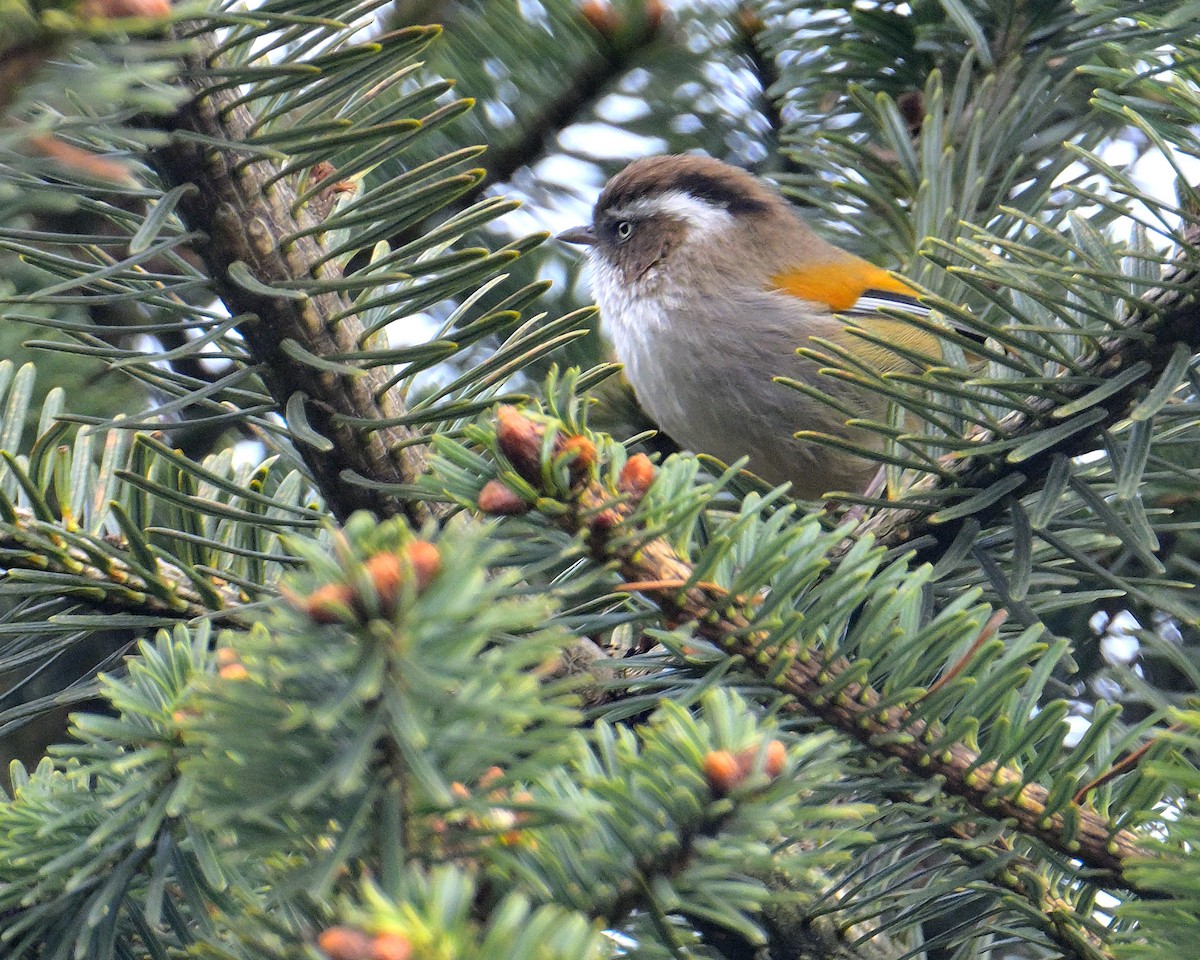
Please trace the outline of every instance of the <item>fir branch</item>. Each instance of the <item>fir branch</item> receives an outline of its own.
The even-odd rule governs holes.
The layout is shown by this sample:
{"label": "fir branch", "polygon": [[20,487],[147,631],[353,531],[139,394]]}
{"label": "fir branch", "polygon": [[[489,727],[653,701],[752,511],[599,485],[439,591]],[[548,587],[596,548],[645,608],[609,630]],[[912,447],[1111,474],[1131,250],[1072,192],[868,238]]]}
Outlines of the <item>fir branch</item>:
{"label": "fir branch", "polygon": [[[326,449],[297,440],[297,446],[331,510],[343,521],[358,508],[384,516],[402,514],[418,525],[431,515],[428,505],[350,481],[346,474],[355,474],[388,484],[411,484],[424,469],[425,457],[416,432],[399,426],[357,430],[346,422],[395,421],[406,413],[397,392],[382,390],[387,373],[372,370],[355,377],[313,368],[284,347],[290,339],[318,357],[361,350],[362,324],[339,293],[314,293],[301,299],[257,292],[235,282],[229,271],[242,262],[259,284],[281,286],[311,278],[336,280],[329,264],[316,265],[325,256],[318,241],[306,232],[318,225],[306,207],[293,214],[297,199],[292,185],[267,159],[245,164],[234,150],[253,134],[254,119],[232,87],[211,88],[204,62],[215,51],[215,40],[209,33],[194,41],[199,48],[184,59],[184,81],[194,97],[162,124],[173,135],[166,146],[150,151],[149,160],[169,188],[192,183],[177,207],[188,227],[204,234],[193,246],[205,263],[214,289],[233,315],[251,314],[258,318],[240,329],[280,409],[294,396],[307,396],[306,412],[311,430],[330,441]],[[226,151],[206,146],[216,141],[230,144]]]}
{"label": "fir branch", "polygon": [[[106,550],[88,551],[66,539],[64,529],[39,520],[31,510],[13,506],[9,516],[0,517],[0,550],[7,577],[15,582],[22,579],[17,571],[26,570],[42,575],[61,575],[64,579],[59,589],[64,596],[79,592],[96,609],[142,616],[154,616],[179,621],[215,618],[229,625],[248,626],[250,621],[244,609],[248,599],[229,584],[209,581],[206,588],[222,603],[218,608],[196,588],[194,581],[177,565],[155,558],[157,576],[153,579],[115,555],[102,567],[98,561],[100,553],[129,553],[128,544],[116,537],[105,538]],[[74,538],[82,541],[87,535],[77,533]]]}
{"label": "fir branch", "polygon": [[[953,479],[944,481],[930,474],[904,493],[906,498],[919,500],[948,485],[978,492],[1015,476],[1021,478],[1012,490],[992,503],[940,524],[927,509],[907,509],[902,505],[876,508],[866,513],[854,539],[867,534],[889,549],[908,547],[916,549],[916,562],[936,563],[969,523],[985,527],[1001,518],[1014,502],[1039,489],[1056,462],[1093,451],[1101,434],[1119,424],[1145,392],[1161,376],[1181,344],[1193,354],[1200,349],[1200,269],[1193,253],[1200,241],[1200,224],[1189,224],[1184,231],[1185,244],[1175,266],[1164,275],[1161,286],[1145,294],[1143,308],[1124,324],[1124,330],[1147,333],[1149,337],[1122,335],[1102,339],[1094,356],[1080,360],[1082,376],[1073,384],[1064,383],[1060,396],[1029,399],[1032,412],[1013,411],[999,425],[1006,439],[1034,435],[1065,422],[1053,418],[1053,411],[1093,390],[1096,377],[1104,381],[1139,363],[1148,363],[1147,373],[1075,416],[1094,416],[1093,410],[1103,409],[1103,418],[1022,460],[1016,467],[1006,462],[1007,451],[976,454],[945,465]],[[981,428],[970,438],[982,446],[995,438],[997,432]]]}
{"label": "fir branch", "polygon": [[659,36],[660,16],[651,15],[647,2],[647,12],[638,19],[634,29],[610,32],[602,31],[600,49],[596,57],[582,64],[571,81],[557,98],[545,106],[541,113],[524,124],[522,136],[505,148],[492,150],[485,156],[487,174],[473,190],[458,201],[465,206],[496,184],[507,182],[523,167],[530,165],[543,155],[547,143],[560,131],[570,124],[608,89],[609,85],[629,71],[635,57]]}
{"label": "fir branch", "polygon": [[[600,38],[597,55],[581,64],[557,97],[546,104],[540,112],[522,123],[522,133],[514,142],[500,147],[491,146],[482,158],[486,175],[438,214],[438,220],[447,219],[467,209],[497,185],[508,182],[521,168],[531,165],[545,153],[546,145],[607,91],[608,87],[631,68],[637,55],[658,38],[661,25],[661,11],[652,14],[651,3],[646,3],[646,10],[629,30],[595,28]],[[427,229],[427,225],[409,230],[389,241],[394,248],[413,242]]]}
{"label": "fir branch", "polygon": [[[566,494],[554,484],[554,471],[542,468],[542,456],[563,457],[563,444],[546,451],[542,428],[513,410],[501,410],[500,446],[521,477],[538,495],[554,499],[555,522],[566,532],[585,537],[595,558],[614,564],[624,582],[640,584],[642,595],[655,604],[670,623],[692,623],[696,634],[738,658],[776,689],[796,699],[784,709],[813,715],[880,755],[895,758],[912,773],[923,778],[941,777],[947,791],[990,818],[1013,821],[1021,832],[1065,855],[1082,861],[1088,869],[1127,889],[1137,889],[1126,872],[1131,859],[1148,856],[1135,833],[1112,829],[1100,814],[1075,802],[1068,807],[1071,817],[1047,812],[1048,791],[1038,784],[1026,783],[1017,769],[983,760],[963,742],[931,750],[928,744],[937,740],[937,730],[902,706],[887,706],[873,687],[850,679],[856,665],[842,656],[823,662],[810,652],[772,644],[769,632],[756,628],[746,601],[696,577],[694,569],[664,537],[641,534],[629,525],[640,496],[607,488],[594,478],[583,480],[578,466],[573,475],[577,481]],[[831,687],[839,691],[831,697],[824,692]]]}

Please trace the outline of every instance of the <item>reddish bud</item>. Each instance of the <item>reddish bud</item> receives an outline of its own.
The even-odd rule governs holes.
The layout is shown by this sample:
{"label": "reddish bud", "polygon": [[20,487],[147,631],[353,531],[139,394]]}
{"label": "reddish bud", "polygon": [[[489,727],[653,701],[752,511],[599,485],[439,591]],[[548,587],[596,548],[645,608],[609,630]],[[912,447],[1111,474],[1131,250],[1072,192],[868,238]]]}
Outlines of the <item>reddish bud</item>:
{"label": "reddish bud", "polygon": [[46,157],[78,173],[97,179],[116,182],[130,182],[130,172],[124,164],[96,155],[89,151],[65,142],[50,134],[32,134],[25,138],[24,146],[31,151]]}
{"label": "reddish bud", "polygon": [[738,9],[736,15],[739,28],[748,36],[753,36],[764,29],[765,23],[756,11],[746,4],[741,4]]}
{"label": "reddish bud", "polygon": [[322,931],[317,938],[317,946],[332,960],[372,960],[373,939],[368,935],[359,929],[342,926],[335,926]]}
{"label": "reddish bud", "polygon": [[607,38],[611,39],[620,27],[620,16],[608,0],[584,0],[580,5],[580,12],[583,17],[598,33]]}
{"label": "reddish bud", "polygon": [[651,33],[656,33],[661,26],[665,13],[665,6],[662,0],[645,0],[644,7],[644,20],[647,31]]}
{"label": "reddish bud", "polygon": [[528,512],[531,506],[499,479],[494,479],[487,482],[481,490],[478,501],[479,509],[485,513],[495,515],[518,515]]}
{"label": "reddish bud", "polygon": [[608,534],[620,524],[621,520],[620,514],[615,510],[606,508],[594,515],[588,523],[589,532],[597,536],[604,536]]}
{"label": "reddish bud", "polygon": [[785,745],[780,740],[773,740],[768,743],[765,756],[764,769],[767,775],[773,779],[778,777],[784,770],[787,760],[787,753]]}
{"label": "reddish bud", "polygon": [[80,8],[81,16],[108,19],[134,17],[166,17],[171,11],[169,0],[84,0]]}
{"label": "reddish bud", "polygon": [[568,469],[572,484],[576,484],[584,480],[596,464],[598,455],[595,443],[584,435],[575,435],[566,438],[561,445],[561,453],[573,458]]}
{"label": "reddish bud", "polygon": [[348,585],[341,583],[331,583],[319,587],[308,596],[301,599],[300,607],[315,623],[328,624],[343,622],[350,618],[355,598],[352,590]]}
{"label": "reddish bud", "polygon": [[534,484],[540,482],[541,470],[541,444],[545,429],[510,405],[501,405],[497,411],[497,440],[501,450],[523,478]]}
{"label": "reddish bud", "polygon": [[398,933],[384,933],[375,937],[371,944],[370,960],[409,960],[412,952],[412,945],[408,938]]}
{"label": "reddish bud", "polygon": [[399,594],[404,572],[401,558],[397,554],[390,552],[381,552],[369,558],[364,565],[371,580],[382,609],[387,612],[394,610]]}
{"label": "reddish bud", "polygon": [[503,779],[504,773],[502,768],[494,765],[484,772],[479,779],[479,786],[486,789],[499,780]]}
{"label": "reddish bud", "polygon": [[645,494],[654,480],[656,473],[656,468],[648,456],[643,453],[638,453],[629,458],[621,470],[618,481],[618,491],[627,495],[635,502],[639,501]]}
{"label": "reddish bud", "polygon": [[441,570],[440,552],[434,544],[424,540],[415,540],[408,544],[405,550],[407,559],[412,569],[415,582],[418,592],[424,591]]}
{"label": "reddish bud", "polygon": [[705,757],[703,763],[704,775],[712,791],[721,797],[731,792],[741,783],[745,776],[741,769],[737,758],[728,751],[722,750],[709,752]]}

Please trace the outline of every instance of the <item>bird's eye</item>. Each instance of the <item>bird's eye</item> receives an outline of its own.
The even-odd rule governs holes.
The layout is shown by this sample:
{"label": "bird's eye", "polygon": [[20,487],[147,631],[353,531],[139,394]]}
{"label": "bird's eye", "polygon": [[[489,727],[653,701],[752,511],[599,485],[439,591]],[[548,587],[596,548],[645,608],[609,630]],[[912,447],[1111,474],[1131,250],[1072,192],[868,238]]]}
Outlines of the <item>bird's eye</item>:
{"label": "bird's eye", "polygon": [[618,240],[623,241],[628,239],[633,234],[633,225],[631,221],[623,220],[618,222],[615,229]]}

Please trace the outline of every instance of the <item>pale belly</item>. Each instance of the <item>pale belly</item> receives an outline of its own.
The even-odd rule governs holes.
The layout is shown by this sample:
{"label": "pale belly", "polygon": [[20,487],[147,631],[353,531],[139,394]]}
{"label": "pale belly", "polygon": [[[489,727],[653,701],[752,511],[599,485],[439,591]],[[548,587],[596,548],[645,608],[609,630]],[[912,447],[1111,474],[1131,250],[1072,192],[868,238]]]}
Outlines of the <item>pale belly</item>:
{"label": "pale belly", "polygon": [[[679,324],[664,324],[662,314],[637,317],[638,323],[606,323],[628,377],[647,413],[677,442],[691,450],[708,454],[729,463],[748,456],[747,469],[771,483],[792,482],[792,495],[812,499],[834,490],[862,491],[876,471],[876,464],[831,448],[793,438],[796,430],[816,430],[844,437],[849,434],[841,413],[771,379],[772,374],[810,380],[816,376],[816,365],[801,358],[781,342],[775,347],[737,335],[728,328],[708,331],[701,344],[695,336],[680,336]],[[847,395],[846,389],[830,380],[829,389]],[[854,439],[869,443],[868,436],[858,433]],[[860,407],[865,398],[852,391]]]}

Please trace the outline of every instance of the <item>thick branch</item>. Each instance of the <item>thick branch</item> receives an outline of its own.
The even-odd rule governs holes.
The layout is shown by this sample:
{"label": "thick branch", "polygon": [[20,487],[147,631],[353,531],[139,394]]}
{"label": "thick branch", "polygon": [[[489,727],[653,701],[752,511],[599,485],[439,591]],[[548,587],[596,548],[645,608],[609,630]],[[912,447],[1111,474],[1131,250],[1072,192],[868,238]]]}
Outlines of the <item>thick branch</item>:
{"label": "thick branch", "polygon": [[[354,482],[354,475],[387,484],[411,484],[424,469],[424,452],[411,444],[417,435],[402,427],[359,429],[346,423],[395,419],[405,412],[395,391],[381,392],[384,371],[368,371],[353,377],[305,364],[302,351],[285,351],[285,344],[292,340],[317,357],[360,350],[363,328],[355,314],[331,321],[349,307],[344,298],[332,292],[297,298],[265,294],[238,284],[229,273],[234,264],[245,264],[254,279],[265,286],[281,286],[310,278],[333,279],[332,267],[316,265],[324,251],[313,236],[284,239],[315,223],[306,208],[294,216],[295,193],[286,178],[267,185],[277,172],[268,160],[246,161],[235,149],[250,136],[253,118],[243,105],[234,105],[240,91],[226,87],[210,92],[203,58],[196,54],[185,61],[186,81],[196,95],[164,124],[173,135],[166,146],[153,150],[148,158],[168,187],[192,184],[177,208],[189,228],[205,234],[193,246],[207,267],[213,288],[233,315],[251,317],[239,327],[267,385],[282,410],[292,396],[301,395],[311,430],[332,442],[328,450],[295,440],[329,507],[342,521],[358,508],[383,516],[403,514],[417,524],[429,517],[427,505]],[[205,53],[212,54],[212,38],[199,40]],[[210,143],[227,141],[230,149],[217,149]]]}

